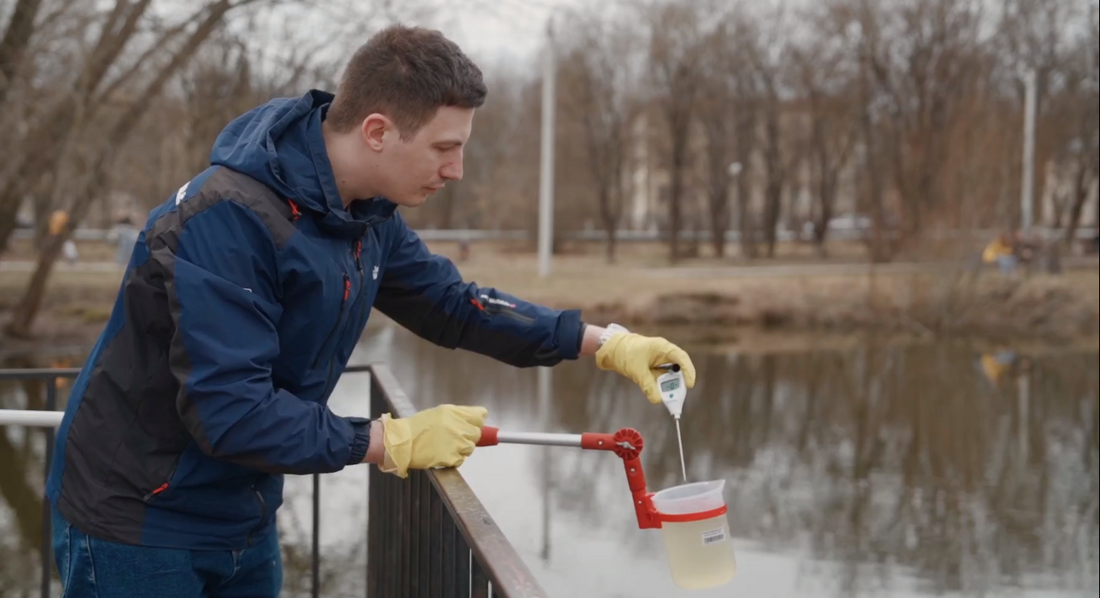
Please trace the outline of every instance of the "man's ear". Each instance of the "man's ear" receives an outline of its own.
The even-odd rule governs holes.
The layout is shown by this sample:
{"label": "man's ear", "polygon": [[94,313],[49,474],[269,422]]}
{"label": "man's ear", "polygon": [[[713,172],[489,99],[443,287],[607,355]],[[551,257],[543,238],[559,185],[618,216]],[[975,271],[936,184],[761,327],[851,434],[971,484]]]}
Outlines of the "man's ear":
{"label": "man's ear", "polygon": [[377,113],[372,113],[363,122],[361,126],[361,132],[364,140],[369,147],[376,151],[381,151],[383,147],[386,132],[394,129],[393,123],[384,115]]}

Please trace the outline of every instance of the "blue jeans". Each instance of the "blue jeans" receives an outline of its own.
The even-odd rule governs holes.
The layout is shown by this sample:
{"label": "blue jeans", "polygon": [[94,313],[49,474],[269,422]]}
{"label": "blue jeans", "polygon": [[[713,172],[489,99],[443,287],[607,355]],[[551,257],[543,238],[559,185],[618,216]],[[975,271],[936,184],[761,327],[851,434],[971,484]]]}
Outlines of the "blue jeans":
{"label": "blue jeans", "polygon": [[1014,255],[1002,255],[997,258],[999,269],[1001,274],[1007,276],[1011,276],[1015,274],[1018,262],[1018,258]]}
{"label": "blue jeans", "polygon": [[124,598],[136,597],[181,598],[272,598],[279,595],[283,578],[281,556],[277,533],[267,534],[268,539],[255,546],[239,551],[199,551],[153,548],[115,543],[88,536],[67,522],[54,507],[52,520],[55,561],[64,591],[63,598]]}

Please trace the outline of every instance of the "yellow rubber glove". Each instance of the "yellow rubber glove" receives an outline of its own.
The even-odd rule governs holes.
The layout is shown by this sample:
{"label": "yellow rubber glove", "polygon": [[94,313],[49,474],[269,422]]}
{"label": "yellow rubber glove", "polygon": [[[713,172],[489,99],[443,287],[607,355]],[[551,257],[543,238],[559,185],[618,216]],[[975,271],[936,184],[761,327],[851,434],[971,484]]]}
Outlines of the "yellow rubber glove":
{"label": "yellow rubber glove", "polygon": [[661,398],[656,382],[657,377],[666,372],[656,366],[673,363],[680,365],[688,389],[693,388],[696,376],[695,368],[688,355],[682,349],[662,337],[647,337],[633,333],[619,333],[612,336],[597,352],[595,356],[597,366],[603,370],[614,371],[630,379],[641,388],[650,402],[654,404],[661,404]]}
{"label": "yellow rubber glove", "polygon": [[406,418],[393,418],[387,413],[382,416],[385,455],[381,467],[382,471],[406,478],[410,469],[427,469],[437,467],[458,467],[472,454],[479,439],[487,410],[482,407],[455,406],[447,404],[428,409]]}

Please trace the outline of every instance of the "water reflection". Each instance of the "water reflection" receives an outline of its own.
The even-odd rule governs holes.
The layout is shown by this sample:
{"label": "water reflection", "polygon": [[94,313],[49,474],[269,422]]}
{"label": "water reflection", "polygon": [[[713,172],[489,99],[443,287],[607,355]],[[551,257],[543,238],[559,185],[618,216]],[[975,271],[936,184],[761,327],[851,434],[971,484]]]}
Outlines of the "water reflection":
{"label": "water reflection", "polygon": [[[1052,354],[1013,362],[993,381],[983,374],[981,354],[962,341],[910,347],[878,345],[872,340],[853,350],[754,355],[711,355],[698,358],[699,384],[689,395],[682,424],[690,479],[726,479],[732,531],[739,540],[740,579],[713,596],[740,589],[750,595],[838,595],[1004,594],[1019,589],[1073,595],[1098,586],[1097,354]],[[647,438],[643,459],[651,491],[680,483],[674,424],[662,409],[651,407],[628,381],[599,371],[588,363],[569,364],[553,370],[554,393],[548,422],[538,417],[536,373],[505,368],[478,356],[440,350],[399,334],[386,343],[367,343],[362,358],[391,361],[400,381],[422,406],[447,401],[486,405],[502,428],[577,432],[636,427]],[[553,448],[552,555],[536,567],[551,590],[589,595],[677,596],[667,579],[658,535],[635,527],[620,461],[612,456]],[[463,471],[524,554],[539,555],[541,505],[538,450],[499,446],[479,452]],[[760,558],[770,574],[755,575],[749,563]]]}
{"label": "water reflection", "polygon": [[[1095,595],[1099,584],[1098,417],[1100,402],[1096,352],[1018,355],[999,349],[983,353],[960,341],[914,346],[887,345],[870,339],[854,348],[768,354],[695,354],[700,380],[688,396],[682,424],[690,479],[724,479],[739,565],[738,577],[730,586],[692,596],[764,596]],[[637,529],[620,460],[610,454],[557,448],[502,446],[479,450],[463,467],[464,475],[552,595],[660,597],[683,595],[669,581],[658,531]],[[643,461],[651,491],[680,483],[680,467],[673,422],[663,408],[651,406],[630,382],[580,361],[549,370],[516,370],[477,355],[436,348],[400,330],[389,328],[369,333],[354,358],[359,363],[386,360],[418,407],[446,402],[486,405],[493,424],[515,431],[608,432],[632,426],[646,437]],[[0,435],[0,594],[17,596],[35,587],[42,449],[30,434],[12,428]],[[361,595],[365,573],[366,468],[352,468],[322,479],[323,590],[326,595]],[[291,477],[279,521],[287,567],[285,596],[308,594],[311,478]],[[344,378],[332,398],[332,409],[346,416],[367,414],[369,379],[361,374]],[[0,405],[18,407],[39,394],[32,388],[0,386]],[[989,355],[1002,367],[990,376]]]}

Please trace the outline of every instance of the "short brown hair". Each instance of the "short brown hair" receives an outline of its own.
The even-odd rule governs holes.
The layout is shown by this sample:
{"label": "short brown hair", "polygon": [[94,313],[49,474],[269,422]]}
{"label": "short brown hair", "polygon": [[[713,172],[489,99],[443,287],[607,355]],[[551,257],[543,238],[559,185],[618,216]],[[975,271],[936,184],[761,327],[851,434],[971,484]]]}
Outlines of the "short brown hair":
{"label": "short brown hair", "polygon": [[331,127],[338,132],[346,132],[359,125],[366,117],[375,112],[384,114],[394,121],[404,139],[410,138],[433,117],[439,107],[480,108],[484,103],[487,91],[481,71],[456,44],[437,31],[423,28],[393,25],[378,33],[356,51],[345,69],[326,118]]}

